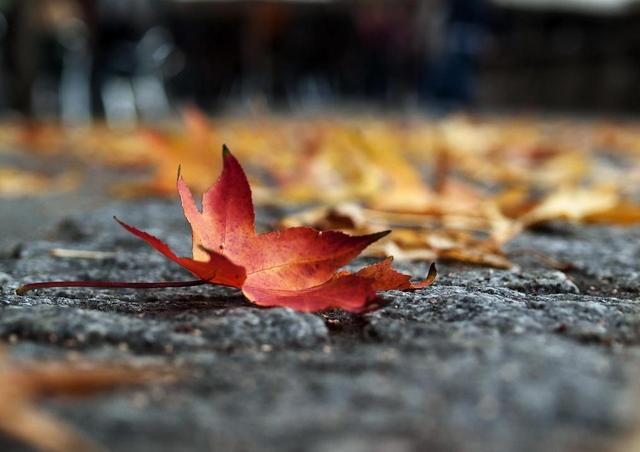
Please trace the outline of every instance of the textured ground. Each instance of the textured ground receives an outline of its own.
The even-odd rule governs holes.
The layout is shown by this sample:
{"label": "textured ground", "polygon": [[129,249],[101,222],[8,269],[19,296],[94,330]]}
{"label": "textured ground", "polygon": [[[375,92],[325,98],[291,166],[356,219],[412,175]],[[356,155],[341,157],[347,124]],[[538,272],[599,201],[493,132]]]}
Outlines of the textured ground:
{"label": "textured ground", "polygon": [[[435,286],[413,293],[387,292],[387,307],[361,317],[335,312],[324,315],[300,314],[287,309],[261,309],[248,305],[236,291],[211,286],[149,291],[42,290],[21,298],[13,294],[19,284],[35,280],[68,279],[154,280],[190,278],[184,272],[120,228],[110,219],[114,214],[161,237],[186,254],[190,237],[175,202],[120,203],[90,210],[86,215],[67,215],[62,205],[33,200],[26,204],[6,202],[0,205],[0,339],[13,344],[12,353],[23,358],[77,354],[81,357],[173,363],[189,369],[189,377],[174,386],[125,390],[77,401],[52,400],[42,404],[111,450],[198,451],[212,450],[229,451],[391,452],[420,451],[611,451],[633,428],[640,400],[637,384],[640,368],[640,229],[557,225],[520,236],[510,247],[536,249],[574,266],[567,274],[550,268],[531,255],[518,257],[519,269],[508,271],[443,264]],[[49,250],[55,247],[116,252],[115,257],[100,261],[51,257]],[[428,263],[399,266],[417,276],[425,275]],[[16,443],[0,438],[0,450],[22,450]],[[269,213],[263,211],[259,217],[268,222]]]}

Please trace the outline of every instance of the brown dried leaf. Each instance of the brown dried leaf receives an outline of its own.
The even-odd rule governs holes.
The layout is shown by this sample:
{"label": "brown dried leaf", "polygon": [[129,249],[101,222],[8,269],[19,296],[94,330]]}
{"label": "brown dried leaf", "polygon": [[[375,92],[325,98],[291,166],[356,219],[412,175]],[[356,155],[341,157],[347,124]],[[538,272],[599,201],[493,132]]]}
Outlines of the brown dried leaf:
{"label": "brown dried leaf", "polygon": [[75,173],[67,173],[57,176],[48,176],[40,173],[14,168],[0,168],[0,197],[11,198],[15,197],[32,196],[47,194],[54,192],[64,192],[73,190],[79,185],[79,176]]}
{"label": "brown dried leaf", "polygon": [[5,434],[43,451],[60,452],[101,450],[96,444],[60,420],[41,411],[36,407],[36,402],[43,397],[58,396],[67,396],[80,397],[111,390],[117,387],[145,384],[151,382],[166,382],[174,380],[177,374],[166,367],[134,367],[110,363],[47,362],[43,363],[15,363],[2,351],[0,363],[0,428]]}

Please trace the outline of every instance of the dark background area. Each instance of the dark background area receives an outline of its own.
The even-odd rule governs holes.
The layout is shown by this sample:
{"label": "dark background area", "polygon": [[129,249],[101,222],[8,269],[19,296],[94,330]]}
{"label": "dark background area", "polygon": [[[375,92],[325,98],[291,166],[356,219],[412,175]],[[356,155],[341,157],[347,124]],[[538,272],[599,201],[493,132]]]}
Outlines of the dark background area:
{"label": "dark background area", "polygon": [[191,103],[211,112],[257,105],[288,110],[312,107],[337,107],[353,105],[399,109],[416,108],[435,112],[461,108],[487,110],[516,109],[573,112],[635,112],[640,106],[640,10],[636,8],[606,8],[611,2],[590,2],[602,6],[593,10],[577,7],[558,10],[524,7],[517,2],[502,1],[500,5],[484,0],[428,0],[291,2],[104,0],[31,0],[0,2],[2,14],[2,72],[0,80],[0,105],[5,113],[19,112],[40,119],[60,118],[70,122],[105,116],[110,121],[155,120],[170,116],[174,108]]}

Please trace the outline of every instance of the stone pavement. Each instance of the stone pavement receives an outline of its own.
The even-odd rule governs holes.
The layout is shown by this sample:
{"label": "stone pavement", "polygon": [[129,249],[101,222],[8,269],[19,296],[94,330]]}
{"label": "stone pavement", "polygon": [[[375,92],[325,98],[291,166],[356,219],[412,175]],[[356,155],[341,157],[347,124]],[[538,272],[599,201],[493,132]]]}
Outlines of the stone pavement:
{"label": "stone pavement", "polygon": [[[452,451],[491,452],[632,450],[621,443],[634,429],[639,406],[640,356],[640,229],[555,225],[522,235],[509,245],[512,249],[535,249],[574,266],[566,273],[550,268],[530,254],[516,258],[519,268],[509,271],[441,263],[436,285],[413,293],[389,292],[383,296],[389,303],[378,311],[360,316],[337,312],[319,315],[250,306],[235,290],[213,286],[145,291],[98,291],[90,289],[48,289],[20,297],[13,292],[22,283],[39,280],[72,279],[147,280],[190,279],[187,274],[111,221],[113,215],[155,234],[186,255],[190,248],[190,234],[176,203],[168,201],[118,202],[80,214],[35,213],[33,205],[1,204],[0,213],[7,220],[0,227],[0,339],[12,343],[11,353],[22,358],[62,357],[72,352],[84,359],[111,359],[169,363],[188,369],[188,377],[172,386],[128,389],[76,401],[50,400],[42,405],[111,450],[195,451],[362,452]],[[115,257],[99,261],[53,257],[48,251],[55,247],[116,252]],[[19,221],[30,221],[40,224],[36,239],[20,232]],[[428,263],[397,265],[417,277],[426,275]],[[23,450],[19,444],[0,438],[0,450]],[[260,211],[258,217],[266,223],[273,212]]]}

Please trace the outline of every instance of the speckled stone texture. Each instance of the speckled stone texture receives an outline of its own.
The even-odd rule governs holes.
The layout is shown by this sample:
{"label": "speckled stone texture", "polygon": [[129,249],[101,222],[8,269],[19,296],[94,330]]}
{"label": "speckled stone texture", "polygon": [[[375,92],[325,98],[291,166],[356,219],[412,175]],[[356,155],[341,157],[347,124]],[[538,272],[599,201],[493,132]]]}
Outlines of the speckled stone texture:
{"label": "speckled stone texture", "polygon": [[[386,292],[386,307],[360,317],[336,311],[321,315],[297,313],[288,309],[262,309],[249,305],[236,290],[212,286],[148,291],[73,289],[42,290],[20,298],[13,293],[20,283],[39,280],[66,279],[155,280],[190,278],[187,274],[111,221],[113,215],[156,234],[185,255],[189,252],[189,232],[176,203],[151,201],[143,203],[115,203],[81,214],[30,213],[41,223],[35,238],[17,226],[36,206],[1,205],[3,215],[11,211],[0,246],[0,338],[11,345],[12,354],[29,360],[77,354],[82,359],[114,359],[170,363],[186,370],[187,377],[173,386],[122,390],[77,401],[51,400],[42,404],[112,451],[215,451],[404,452],[415,451],[526,452],[614,450],[634,427],[640,400],[637,384],[640,379],[640,229],[556,225],[521,235],[508,248],[518,250],[518,268],[509,271],[442,263],[436,285],[413,293]],[[56,247],[115,252],[115,257],[99,261],[51,257],[49,250]],[[564,272],[547,266],[527,250],[534,249],[573,266]],[[397,265],[417,277],[426,274],[428,263]],[[2,437],[0,451],[23,450],[20,445]],[[260,224],[268,224],[277,212],[259,211]]]}

